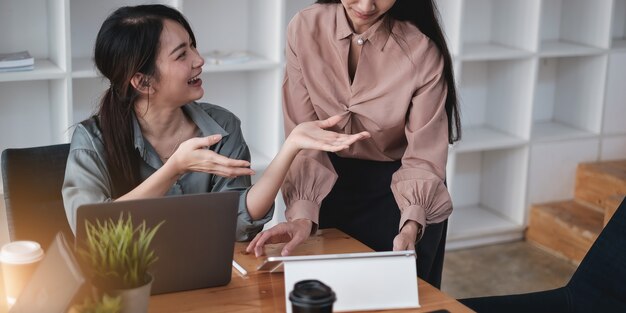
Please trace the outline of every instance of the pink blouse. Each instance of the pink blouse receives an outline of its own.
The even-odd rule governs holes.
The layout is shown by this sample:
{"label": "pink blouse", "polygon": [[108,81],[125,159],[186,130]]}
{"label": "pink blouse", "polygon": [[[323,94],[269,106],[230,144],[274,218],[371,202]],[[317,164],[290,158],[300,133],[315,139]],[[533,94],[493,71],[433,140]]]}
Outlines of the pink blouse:
{"label": "pink blouse", "polygon": [[[391,189],[401,211],[400,229],[408,219],[423,225],[444,221],[452,211],[450,196],[444,184],[448,144],[447,115],[445,111],[446,83],[442,73],[443,59],[437,47],[413,25],[407,22],[395,22],[390,33],[382,19],[362,34],[354,34],[341,4],[315,4],[301,11],[290,22],[287,30],[286,65],[283,87],[283,106],[285,131],[288,135],[296,125],[302,122],[321,119],[340,114],[344,119],[332,130],[348,134],[369,131],[372,138],[354,144],[348,149],[337,153],[342,157],[384,161],[401,160],[402,165],[392,178]],[[283,194],[287,207],[286,216],[288,220],[306,218],[317,224],[321,202],[334,186],[337,175],[326,153],[306,150],[299,153],[292,166],[282,187]],[[362,39],[362,49],[352,82],[348,72],[348,58],[350,41]]]}

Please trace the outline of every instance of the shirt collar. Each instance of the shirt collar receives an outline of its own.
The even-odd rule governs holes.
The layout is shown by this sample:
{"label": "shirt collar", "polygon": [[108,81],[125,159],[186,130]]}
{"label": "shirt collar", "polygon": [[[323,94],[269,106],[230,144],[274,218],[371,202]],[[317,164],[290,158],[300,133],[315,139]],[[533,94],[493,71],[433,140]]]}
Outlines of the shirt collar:
{"label": "shirt collar", "polygon": [[369,41],[376,47],[377,47],[382,51],[391,33],[385,27],[381,27],[386,17],[382,18],[374,24],[363,33],[358,35],[353,31],[348,20],[345,10],[342,4],[336,4],[336,39],[339,40],[345,39],[353,35],[363,39],[365,42]]}
{"label": "shirt collar", "polygon": [[[187,114],[198,127],[203,137],[211,135],[219,134],[225,137],[230,134],[225,130],[205,111],[198,105],[187,104],[182,107],[183,111]],[[132,112],[133,129],[134,137],[134,146],[139,152],[142,158],[146,158],[147,151],[146,146],[140,125],[134,112]]]}

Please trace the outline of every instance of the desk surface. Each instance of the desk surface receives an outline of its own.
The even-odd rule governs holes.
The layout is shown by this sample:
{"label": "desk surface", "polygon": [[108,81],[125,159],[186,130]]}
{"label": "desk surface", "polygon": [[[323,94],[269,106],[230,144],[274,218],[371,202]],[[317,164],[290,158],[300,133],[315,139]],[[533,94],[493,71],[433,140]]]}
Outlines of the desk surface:
{"label": "desk surface", "polygon": [[[284,282],[282,273],[255,272],[256,267],[263,262],[263,258],[258,258],[245,252],[246,243],[235,243],[234,259],[248,271],[248,276],[241,276],[237,271],[233,270],[232,281],[226,286],[152,296],[150,300],[149,309],[150,313],[190,312],[285,312]],[[310,238],[294,251],[292,255],[306,255],[340,253],[371,252],[370,248],[338,230],[329,229],[319,231],[317,235]],[[422,307],[420,309],[388,311],[383,312],[428,312],[440,309],[446,309],[451,312],[474,312],[454,299],[419,278],[418,282],[419,300]],[[279,256],[282,244],[266,246],[265,251],[268,256]]]}

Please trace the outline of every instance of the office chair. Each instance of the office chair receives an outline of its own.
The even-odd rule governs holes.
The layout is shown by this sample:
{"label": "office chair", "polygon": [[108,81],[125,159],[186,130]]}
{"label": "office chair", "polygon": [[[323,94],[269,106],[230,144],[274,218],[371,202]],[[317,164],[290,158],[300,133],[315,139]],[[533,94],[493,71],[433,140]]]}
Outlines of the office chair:
{"label": "office chair", "polygon": [[459,301],[478,312],[531,312],[535,313],[546,312],[554,313],[565,312],[626,312],[626,197],[609,222],[600,234],[584,258],[566,286],[551,290],[522,294],[463,299]]}
{"label": "office chair", "polygon": [[66,162],[69,152],[69,144],[59,144],[55,145],[17,149],[7,149],[2,152],[1,161],[3,184],[9,234],[11,241],[20,240],[32,240],[37,242],[46,249],[51,243],[57,232],[61,231],[70,242],[74,237],[66,218],[61,191],[65,174]]}

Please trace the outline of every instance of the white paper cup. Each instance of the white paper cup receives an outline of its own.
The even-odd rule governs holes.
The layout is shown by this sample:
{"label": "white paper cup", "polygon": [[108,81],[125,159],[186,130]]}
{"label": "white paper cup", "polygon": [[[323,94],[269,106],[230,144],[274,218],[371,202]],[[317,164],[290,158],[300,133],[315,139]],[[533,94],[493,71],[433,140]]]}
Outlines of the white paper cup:
{"label": "white paper cup", "polygon": [[4,245],[0,250],[0,263],[2,268],[5,291],[7,303],[10,308],[13,305],[24,287],[30,279],[37,266],[44,256],[44,252],[39,244],[33,241],[16,241]]}

